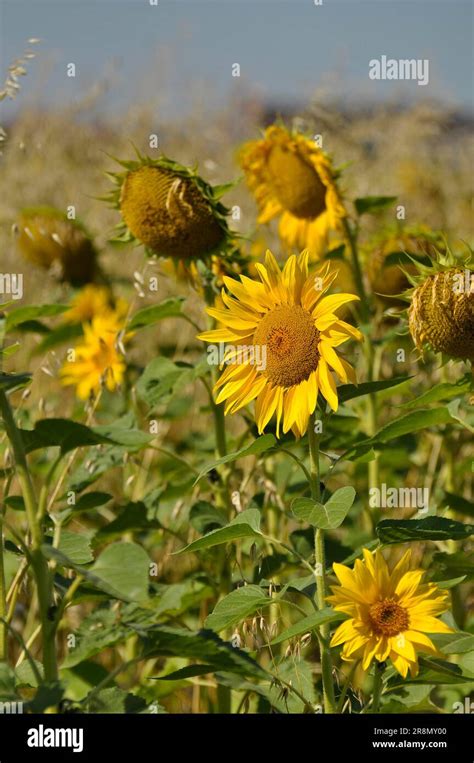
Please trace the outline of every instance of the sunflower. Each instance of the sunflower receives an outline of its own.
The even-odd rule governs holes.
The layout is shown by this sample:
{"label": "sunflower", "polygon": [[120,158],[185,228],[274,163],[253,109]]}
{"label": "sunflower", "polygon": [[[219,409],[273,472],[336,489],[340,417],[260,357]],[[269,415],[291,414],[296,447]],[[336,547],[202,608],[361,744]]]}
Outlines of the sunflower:
{"label": "sunflower", "polygon": [[197,337],[211,343],[228,343],[224,360],[227,366],[215,385],[216,403],[225,402],[225,414],[234,413],[255,399],[255,417],[260,434],[275,413],[277,418],[277,437],[282,420],[284,434],[291,429],[298,438],[306,432],[309,417],[316,408],[319,391],[333,410],[337,410],[339,400],[331,368],[342,382],[355,382],[355,372],[351,365],[336,353],[335,348],[351,338],[361,341],[362,335],[357,329],[336,317],[335,312],[342,304],[359,299],[356,295],[342,294],[323,296],[338,274],[328,275],[329,266],[325,265],[313,275],[308,275],[308,250],[297,256],[289,257],[282,272],[270,251],[266,252],[265,265],[255,264],[260,280],[254,280],[242,275],[239,281],[224,276],[228,294],[223,288],[221,297],[224,306],[208,308],[206,312],[224,326],[201,334]]}
{"label": "sunflower", "polygon": [[409,670],[412,677],[418,674],[418,652],[423,651],[436,656],[440,654],[426,633],[449,633],[453,630],[436,617],[448,609],[449,593],[440,589],[433,583],[421,583],[424,573],[423,569],[409,570],[411,551],[409,549],[390,573],[380,549],[373,553],[364,548],[364,561],[356,560],[354,570],[334,562],[333,569],[341,585],[332,587],[333,596],[326,597],[336,611],[350,615],[336,630],[330,643],[333,647],[343,644],[342,659],[347,660],[362,660],[362,669],[367,670],[374,658],[381,663],[390,659],[397,671],[405,678]]}
{"label": "sunflower", "polygon": [[147,254],[169,258],[177,268],[197,260],[209,261],[214,254],[226,254],[231,247],[231,234],[227,225],[228,210],[218,201],[228,187],[224,186],[212,187],[193,171],[166,157],[155,159],[143,156],[137,152],[138,161],[118,161],[126,170],[120,173],[106,173],[118,187],[106,198],[120,211],[122,220],[117,227],[115,241],[138,242],[144,245]]}
{"label": "sunflower", "polygon": [[50,270],[56,270],[59,279],[77,285],[92,281],[96,271],[96,259],[97,253],[86,229],[77,221],[68,219],[66,215],[59,210],[48,207],[25,208],[21,213],[17,223],[18,236],[17,241],[18,248],[23,257],[36,266]]}
{"label": "sunflower", "polygon": [[124,319],[111,311],[109,314],[94,317],[91,322],[83,325],[84,336],[83,341],[74,348],[74,360],[66,360],[60,372],[60,376],[63,386],[72,385],[76,387],[76,394],[79,399],[84,400],[97,395],[100,389],[104,387],[110,391],[116,390],[123,380],[126,368],[123,353],[120,348],[121,342],[121,328]]}
{"label": "sunflower", "polygon": [[94,317],[106,314],[111,311],[113,303],[111,292],[107,287],[94,284],[87,284],[75,294],[71,301],[69,309],[62,316],[63,321],[70,323],[83,323],[91,321]]}
{"label": "sunflower", "polygon": [[291,132],[284,127],[273,125],[266,129],[263,139],[246,143],[241,151],[240,159],[249,187],[254,194],[260,211],[258,223],[267,223],[276,216],[280,216],[279,235],[288,247],[299,249],[308,248],[314,256],[320,257],[326,244],[331,230],[340,231],[341,221],[346,213],[337,188],[331,162],[324,152],[312,141],[297,132]]}
{"label": "sunflower", "polygon": [[410,278],[415,286],[411,293],[411,303],[408,311],[409,329],[416,346],[421,351],[426,344],[434,351],[455,359],[469,360],[474,364],[474,271],[470,270],[471,253],[462,267],[462,262],[449,251],[444,255],[439,255],[430,267],[418,266],[421,275]]}

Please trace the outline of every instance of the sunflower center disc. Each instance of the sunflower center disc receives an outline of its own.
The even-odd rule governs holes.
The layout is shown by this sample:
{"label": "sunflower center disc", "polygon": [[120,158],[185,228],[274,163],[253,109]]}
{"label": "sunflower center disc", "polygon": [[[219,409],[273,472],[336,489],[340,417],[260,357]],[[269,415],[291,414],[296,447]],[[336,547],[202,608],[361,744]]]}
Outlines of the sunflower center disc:
{"label": "sunflower center disc", "polygon": [[273,193],[284,208],[298,218],[307,219],[313,219],[320,215],[325,209],[325,199],[326,189],[314,168],[297,154],[279,146],[275,146],[271,151],[268,161],[269,180]]}
{"label": "sunflower center disc", "polygon": [[407,629],[409,625],[408,612],[393,599],[385,599],[375,603],[370,607],[369,612],[370,621],[377,635],[393,636]]}
{"label": "sunflower center disc", "polygon": [[254,335],[254,344],[266,347],[266,366],[263,372],[274,386],[289,387],[296,385],[309,378],[312,372],[316,370],[320,357],[318,349],[319,333],[314,324],[314,320],[309,313],[300,306],[290,306],[286,305],[278,307],[265,315],[258,326]]}

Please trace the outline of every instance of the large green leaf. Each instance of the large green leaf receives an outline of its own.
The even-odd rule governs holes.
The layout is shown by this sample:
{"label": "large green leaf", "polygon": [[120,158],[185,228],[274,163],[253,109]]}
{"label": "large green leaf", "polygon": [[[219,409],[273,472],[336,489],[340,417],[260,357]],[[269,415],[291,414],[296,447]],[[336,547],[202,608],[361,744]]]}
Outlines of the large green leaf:
{"label": "large green leaf", "polygon": [[79,447],[108,443],[112,441],[84,425],[69,419],[53,418],[38,420],[33,430],[22,429],[21,434],[25,449],[27,453],[48,447],[59,446],[63,454]]}
{"label": "large green leaf", "polygon": [[138,381],[136,387],[138,397],[150,407],[168,403],[174,394],[178,392],[201,375],[204,369],[200,364],[193,366],[183,363],[175,363],[168,358],[160,356],[151,361],[147,366]]}
{"label": "large green leaf", "polygon": [[474,634],[459,631],[454,633],[433,634],[431,637],[437,647],[445,654],[461,654],[474,651]]}
{"label": "large green leaf", "polygon": [[357,385],[349,384],[341,385],[338,389],[338,399],[341,404],[348,401],[368,394],[373,394],[388,389],[397,387],[409,381],[412,377],[408,376],[401,376],[390,379],[378,381],[366,382]]}
{"label": "large green leaf", "polygon": [[378,213],[385,210],[389,207],[393,205],[397,198],[396,196],[368,196],[364,197],[360,197],[354,200],[354,204],[358,215],[361,215],[367,213],[371,214]]}
{"label": "large green leaf", "polygon": [[156,305],[146,307],[136,312],[132,317],[127,327],[128,330],[135,330],[152,325],[165,318],[178,316],[182,314],[181,310],[184,299],[183,297],[172,297]]}
{"label": "large green leaf", "polygon": [[7,315],[6,324],[6,328],[7,332],[20,325],[40,318],[49,317],[53,317],[61,314],[68,309],[68,305],[52,304],[46,304],[48,305],[32,306],[24,306],[9,310]]}
{"label": "large green leaf", "polygon": [[376,532],[381,542],[385,544],[425,540],[463,540],[474,534],[474,525],[465,524],[447,518],[431,516],[423,519],[411,520],[383,520],[376,526]]}
{"label": "large green leaf", "polygon": [[424,409],[414,412],[408,414],[391,422],[385,426],[374,436],[374,440],[382,443],[386,443],[393,439],[427,428],[452,423],[452,416],[446,407],[440,407],[435,409]]}
{"label": "large green leaf", "polygon": [[443,382],[435,385],[419,396],[400,405],[401,409],[421,407],[428,404],[451,399],[466,394],[470,390],[472,383],[468,377],[464,377],[455,383]]}
{"label": "large green leaf", "polygon": [[347,619],[347,615],[337,612],[330,608],[326,608],[301,619],[292,625],[279,634],[276,638],[272,640],[271,644],[275,645],[287,640],[300,636],[313,630],[327,623],[340,621]]}
{"label": "large green leaf", "polygon": [[148,595],[150,559],[142,547],[134,543],[119,542],[111,545],[106,548],[91,567],[86,568],[78,564],[59,550],[45,544],[42,547],[42,552],[47,558],[55,560],[59,565],[75,569],[80,574],[93,586],[115,598],[127,601],[144,601]]}
{"label": "large green leaf", "polygon": [[29,373],[22,373],[14,374],[4,373],[0,373],[0,389],[6,390],[7,389],[13,389],[20,386],[23,386],[30,383],[32,379],[32,375]]}
{"label": "large green leaf", "polygon": [[134,627],[143,646],[143,657],[170,656],[178,656],[201,661],[207,666],[213,665],[213,671],[224,671],[268,680],[269,674],[243,651],[222,640],[217,634],[209,630],[194,631],[160,625],[153,625],[145,628],[138,626]]}
{"label": "large green leaf", "polygon": [[356,494],[354,488],[350,486],[346,486],[339,489],[332,495],[324,505],[310,498],[301,498],[294,501],[292,505],[292,509],[295,516],[299,519],[307,522],[313,526],[322,529],[335,529],[341,525],[354,502]]}
{"label": "large green leaf", "polygon": [[256,585],[245,585],[231,592],[218,602],[213,611],[206,619],[205,626],[217,632],[221,631],[237,622],[243,620],[265,606],[271,603],[272,599],[268,595],[263,589]]}
{"label": "large green leaf", "polygon": [[247,509],[239,514],[228,524],[224,527],[211,531],[201,538],[193,542],[176,553],[181,553],[201,550],[232,541],[238,538],[251,537],[263,537],[260,528],[260,513],[258,509]]}
{"label": "large green leaf", "polygon": [[224,464],[230,463],[244,457],[254,455],[258,455],[275,446],[276,442],[275,436],[271,434],[267,434],[259,437],[250,445],[246,446],[238,451],[229,454],[209,464],[201,471],[196,479],[196,483],[203,477],[211,471]]}
{"label": "large green leaf", "polygon": [[420,672],[414,677],[408,676],[402,680],[399,675],[394,675],[389,682],[389,688],[392,689],[402,687],[408,683],[440,685],[460,684],[472,682],[472,677],[465,675],[459,666],[442,660],[420,656],[419,658]]}
{"label": "large green leaf", "polygon": [[76,638],[76,645],[70,648],[62,664],[62,668],[70,668],[79,664],[98,654],[107,648],[125,640],[128,631],[114,612],[109,608],[97,610],[86,616],[80,624],[75,634]]}
{"label": "large green leaf", "polygon": [[90,544],[90,539],[84,534],[62,530],[58,547],[60,552],[69,558],[73,562],[78,565],[87,564],[94,560]]}

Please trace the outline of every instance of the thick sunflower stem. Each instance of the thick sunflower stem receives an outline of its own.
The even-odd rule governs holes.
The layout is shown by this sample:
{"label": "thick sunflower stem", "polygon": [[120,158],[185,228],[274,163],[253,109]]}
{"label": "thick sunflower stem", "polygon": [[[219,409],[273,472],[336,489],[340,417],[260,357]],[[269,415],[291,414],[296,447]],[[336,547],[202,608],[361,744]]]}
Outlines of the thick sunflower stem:
{"label": "thick sunflower stem", "polygon": [[[325,713],[334,714],[336,710],[333,676],[333,669],[331,653],[329,645],[329,624],[325,624],[320,627],[320,635],[319,639],[321,658],[324,707]],[[314,540],[315,556],[316,599],[318,609],[324,609],[326,602],[325,564],[324,531],[316,527]],[[310,457],[310,478],[311,495],[314,500],[319,501],[321,497],[320,482],[319,451],[319,437],[315,432],[315,415],[311,414],[309,422],[308,434]]]}
{"label": "thick sunflower stem", "polygon": [[46,681],[55,681],[58,675],[55,642],[56,623],[51,615],[51,608],[53,604],[53,594],[51,573],[46,560],[42,553],[41,548],[43,537],[41,526],[37,514],[37,503],[34,489],[26,458],[21,435],[15,423],[11,407],[6,394],[4,390],[0,390],[0,410],[6,432],[14,453],[17,478],[21,487],[31,539],[31,564],[37,587],[42,637],[44,677]]}
{"label": "thick sunflower stem", "polygon": [[371,709],[371,713],[379,713],[380,700],[383,688],[383,676],[385,668],[385,663],[375,661],[375,670],[373,690],[373,695]]}

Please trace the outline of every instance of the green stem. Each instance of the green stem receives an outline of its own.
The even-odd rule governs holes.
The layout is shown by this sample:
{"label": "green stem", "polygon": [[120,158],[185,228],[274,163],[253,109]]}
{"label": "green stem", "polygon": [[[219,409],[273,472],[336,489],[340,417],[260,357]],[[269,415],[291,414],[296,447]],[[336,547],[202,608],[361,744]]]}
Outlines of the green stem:
{"label": "green stem", "polygon": [[[336,713],[335,702],[332,659],[329,644],[330,631],[328,622],[320,627],[319,631],[324,707],[325,713]],[[316,598],[319,611],[325,608],[326,601],[324,531],[316,527],[314,536],[315,554]],[[314,412],[310,417],[308,428],[308,434],[310,457],[311,495],[314,500],[320,501],[321,497],[320,484],[319,450],[319,437],[315,432],[315,417]]]}
{"label": "green stem", "polygon": [[15,423],[12,411],[4,389],[0,389],[0,409],[6,432],[14,453],[17,477],[21,487],[30,534],[32,547],[30,552],[31,564],[37,587],[41,626],[42,632],[44,673],[46,681],[53,681],[57,679],[57,666],[55,644],[55,624],[51,614],[51,608],[53,604],[53,591],[51,574],[46,560],[42,553],[41,548],[43,540],[42,528],[37,516],[37,504],[35,492],[28,466],[20,432]]}
{"label": "green stem", "polygon": [[351,255],[354,277],[358,294],[361,300],[360,309],[363,320],[366,322],[370,319],[370,306],[365,289],[358,251],[357,238],[347,218],[343,218],[343,226],[349,247]]}
{"label": "green stem", "polygon": [[383,676],[385,668],[385,664],[375,661],[375,672],[373,690],[373,696],[371,709],[371,713],[378,713],[379,711],[380,700],[383,687]]}
{"label": "green stem", "polygon": [[3,511],[0,520],[0,616],[1,620],[0,635],[0,662],[7,662],[8,633],[6,621],[7,614],[6,591],[5,571],[4,562],[4,546],[3,523]]}

